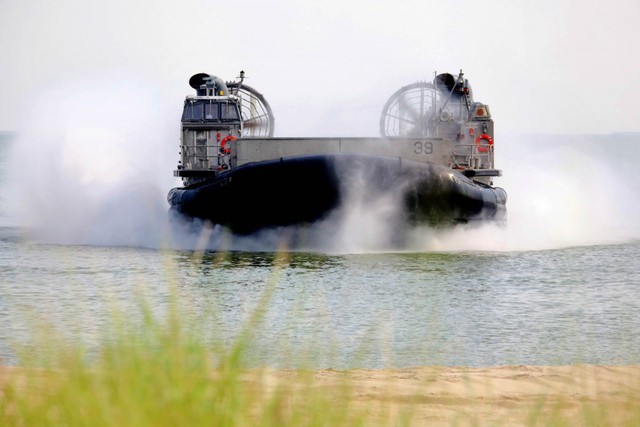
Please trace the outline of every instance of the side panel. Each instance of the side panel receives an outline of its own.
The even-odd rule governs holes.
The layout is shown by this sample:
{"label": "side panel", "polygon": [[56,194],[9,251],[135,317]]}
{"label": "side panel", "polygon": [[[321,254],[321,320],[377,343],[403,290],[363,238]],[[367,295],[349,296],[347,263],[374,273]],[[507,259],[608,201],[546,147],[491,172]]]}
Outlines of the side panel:
{"label": "side panel", "polygon": [[271,138],[267,139],[251,138],[244,138],[238,140],[234,146],[232,154],[232,167],[248,163],[295,156],[342,153],[371,155],[389,157],[397,157],[422,163],[430,162],[439,164],[448,165],[449,151],[448,141],[437,138]]}

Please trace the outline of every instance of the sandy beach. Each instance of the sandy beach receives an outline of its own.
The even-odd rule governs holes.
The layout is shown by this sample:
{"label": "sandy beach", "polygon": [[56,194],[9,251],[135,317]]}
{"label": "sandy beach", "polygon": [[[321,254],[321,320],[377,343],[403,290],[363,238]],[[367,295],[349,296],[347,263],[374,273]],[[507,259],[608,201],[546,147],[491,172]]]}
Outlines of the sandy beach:
{"label": "sandy beach", "polygon": [[[364,414],[365,425],[400,425],[399,420],[413,426],[449,426],[454,425],[503,426],[534,425],[538,426],[555,425],[635,425],[640,416],[640,366],[610,366],[577,365],[555,367],[533,366],[512,366],[491,368],[437,367],[420,367],[403,369],[338,371],[332,370],[296,371],[267,369],[247,372],[244,377],[245,383],[266,397],[276,390],[283,391],[292,396],[292,403],[303,403],[310,393],[327,396],[337,404],[347,404],[352,412]],[[22,368],[2,367],[0,371],[0,385],[6,384],[11,378],[18,379],[27,372]]]}
{"label": "sandy beach", "polygon": [[[636,423],[640,414],[640,366],[607,366],[578,365],[554,367],[534,366],[514,366],[491,368],[476,368],[422,367],[405,369],[336,371],[328,370],[314,371],[311,376],[315,388],[333,394],[344,384],[348,390],[354,409],[361,409],[367,413],[374,425],[397,425],[393,421],[406,417],[409,425],[447,426],[456,425],[505,425],[548,425],[553,422],[571,426],[588,425],[600,425],[601,420],[606,420],[606,425],[628,425],[632,418]],[[270,374],[282,381],[300,374],[293,372],[274,371]]]}

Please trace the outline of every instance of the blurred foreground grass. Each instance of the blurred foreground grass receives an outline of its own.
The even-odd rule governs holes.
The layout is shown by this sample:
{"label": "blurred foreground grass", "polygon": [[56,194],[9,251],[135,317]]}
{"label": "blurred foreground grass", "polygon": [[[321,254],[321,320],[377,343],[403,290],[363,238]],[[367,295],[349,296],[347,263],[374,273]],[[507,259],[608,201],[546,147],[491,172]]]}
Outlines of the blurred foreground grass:
{"label": "blurred foreground grass", "polygon": [[0,426],[162,426],[213,425],[218,426],[359,425],[360,415],[348,409],[348,397],[340,395],[347,390],[338,386],[329,395],[314,389],[309,372],[299,371],[285,382],[274,381],[267,369],[243,368],[243,354],[251,340],[250,328],[259,322],[260,310],[256,312],[239,338],[228,347],[207,343],[198,332],[198,326],[182,318],[175,299],[169,306],[169,312],[161,319],[153,316],[152,311],[144,302],[140,303],[142,322],[127,322],[127,313],[114,314],[114,329],[107,333],[96,351],[89,351],[81,344],[70,344],[46,325],[37,332],[36,349],[27,350],[21,367],[5,367],[0,373]]}

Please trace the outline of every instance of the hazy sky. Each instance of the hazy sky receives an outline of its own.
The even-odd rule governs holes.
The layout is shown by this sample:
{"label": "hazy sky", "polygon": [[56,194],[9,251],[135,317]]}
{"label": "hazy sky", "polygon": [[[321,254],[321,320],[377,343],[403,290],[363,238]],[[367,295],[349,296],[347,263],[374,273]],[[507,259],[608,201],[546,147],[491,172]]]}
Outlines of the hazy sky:
{"label": "hazy sky", "polygon": [[[553,0],[526,1],[334,0],[230,1],[92,0],[0,0],[0,130],[20,130],[33,120],[33,104],[53,93],[62,101],[82,104],[89,112],[107,90],[113,98],[129,104],[132,97],[148,97],[154,101],[141,106],[178,123],[183,97],[191,91],[186,81],[194,72],[209,71],[229,81],[243,68],[249,77],[247,83],[264,93],[277,117],[276,135],[376,135],[379,113],[386,99],[402,85],[431,78],[433,71],[465,72],[473,87],[476,100],[490,104],[498,132],[597,133],[640,130],[640,114],[636,108],[640,95],[640,57],[637,46],[640,39],[640,0],[581,1]],[[88,87],[95,87],[96,100],[86,94]]]}

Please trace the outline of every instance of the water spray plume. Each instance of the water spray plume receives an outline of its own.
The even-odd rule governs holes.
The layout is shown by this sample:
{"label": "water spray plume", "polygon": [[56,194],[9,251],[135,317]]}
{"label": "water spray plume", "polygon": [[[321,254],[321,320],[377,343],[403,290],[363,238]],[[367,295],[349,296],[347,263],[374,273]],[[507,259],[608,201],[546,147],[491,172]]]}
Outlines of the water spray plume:
{"label": "water spray plume", "polygon": [[494,182],[508,190],[510,197],[506,224],[472,224],[453,227],[399,229],[402,220],[397,192],[363,193],[362,176],[354,175],[345,180],[346,196],[339,207],[326,218],[303,228],[289,227],[266,230],[247,236],[233,236],[221,226],[170,218],[165,198],[166,190],[177,184],[171,174],[176,158],[179,135],[179,110],[159,107],[173,104],[172,100],[161,99],[149,84],[136,80],[121,79],[98,85],[77,84],[45,92],[34,104],[28,127],[20,134],[8,163],[9,184],[5,188],[12,205],[10,216],[17,218],[41,241],[69,244],[125,245],[161,248],[267,251],[282,249],[284,243],[288,249],[342,253],[401,251],[504,251],[549,249],[577,245],[606,244],[640,237],[640,227],[636,218],[640,211],[639,188],[631,172],[630,158],[638,158],[640,150],[632,137],[498,137],[496,143],[497,163],[505,173]]}
{"label": "water spray plume", "polygon": [[640,237],[640,224],[637,219],[640,208],[640,199],[634,196],[640,189],[630,169],[623,166],[625,157],[640,154],[640,148],[633,141],[613,136],[543,136],[511,137],[499,146],[504,173],[499,183],[510,191],[509,206],[506,224],[486,224],[480,227],[474,226],[460,227],[446,231],[422,230],[413,235],[416,250],[456,251],[473,250],[508,251],[552,249],[573,246],[617,243]]}
{"label": "water spray plume", "polygon": [[[177,141],[177,127],[167,125],[168,121],[154,91],[145,83],[125,80],[97,85],[74,84],[56,88],[44,93],[34,102],[28,124],[21,133],[12,153],[10,161],[8,191],[16,201],[12,215],[21,219],[22,225],[32,230],[34,237],[40,240],[57,243],[157,246],[164,226],[166,211],[164,196],[165,188],[171,184],[163,168],[171,169],[167,156],[172,141]],[[171,138],[171,129],[176,135]]]}

